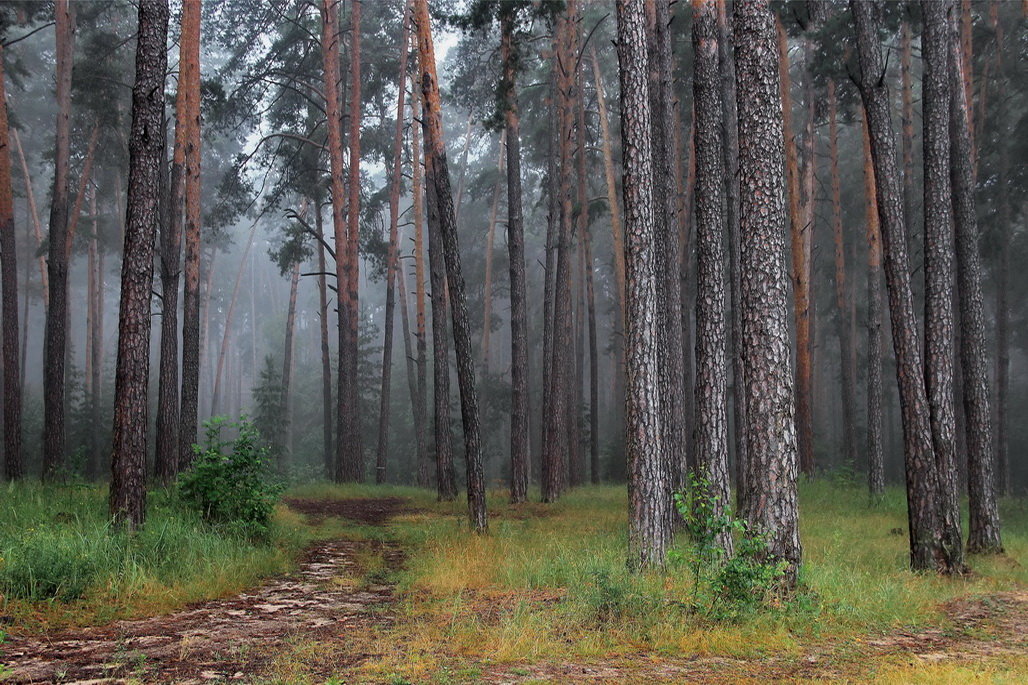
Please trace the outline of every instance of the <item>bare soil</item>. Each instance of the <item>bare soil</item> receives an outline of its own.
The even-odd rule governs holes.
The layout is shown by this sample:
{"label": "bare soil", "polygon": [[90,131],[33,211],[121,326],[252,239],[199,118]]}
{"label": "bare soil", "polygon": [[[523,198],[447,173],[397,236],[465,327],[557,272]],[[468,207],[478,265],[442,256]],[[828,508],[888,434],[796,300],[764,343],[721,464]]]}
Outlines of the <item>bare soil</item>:
{"label": "bare soil", "polygon": [[[402,552],[381,543],[338,539],[317,543],[308,550],[296,574],[276,578],[255,589],[233,597],[200,603],[175,613],[35,638],[16,638],[3,645],[0,660],[7,668],[0,680],[13,683],[114,683],[127,681],[154,683],[250,682],[291,640],[330,640],[336,637],[388,624],[394,619],[388,610],[394,591],[390,585],[362,585],[342,580],[360,575],[359,560],[370,552],[383,555],[387,567],[396,568],[403,562]],[[314,518],[340,516],[362,523],[377,525],[405,509],[405,500],[395,499],[291,500],[287,502],[291,507]]]}

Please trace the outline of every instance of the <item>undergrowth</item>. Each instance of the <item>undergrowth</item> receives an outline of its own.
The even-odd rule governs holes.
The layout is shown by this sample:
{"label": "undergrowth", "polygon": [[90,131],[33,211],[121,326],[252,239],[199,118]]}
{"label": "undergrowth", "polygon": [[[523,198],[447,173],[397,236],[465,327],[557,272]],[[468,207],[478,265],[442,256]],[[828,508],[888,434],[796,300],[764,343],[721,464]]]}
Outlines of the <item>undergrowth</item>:
{"label": "undergrowth", "polygon": [[[1028,558],[1028,511],[1022,502],[1004,501],[1004,538],[1007,556],[972,558],[973,576],[952,579],[913,573],[908,569],[905,503],[901,489],[892,489],[872,508],[861,486],[816,481],[801,483],[801,538],[805,554],[797,593],[788,599],[763,592],[774,583],[776,570],[750,563],[763,555],[759,539],[735,530],[741,565],[711,564],[706,597],[699,601],[690,564],[699,550],[684,532],[676,537],[676,551],[666,571],[633,575],[626,567],[626,495],[623,487],[584,487],[569,492],[555,505],[508,505],[503,491],[490,493],[490,535],[469,535],[463,502],[428,507],[423,512],[399,517],[391,523],[392,534],[411,554],[399,578],[401,622],[373,639],[405,647],[386,650],[390,656],[368,667],[377,675],[396,672],[418,680],[456,658],[476,662],[531,662],[546,659],[584,659],[625,655],[644,650],[656,653],[753,657],[768,652],[798,654],[802,643],[827,638],[844,638],[944,622],[940,605],[957,596],[1003,591],[1028,584],[1028,571],[1017,561]],[[742,593],[733,600],[716,599],[726,584]],[[757,596],[761,601],[738,601]]]}
{"label": "undergrowth", "polygon": [[107,487],[91,485],[44,485],[24,482],[0,485],[0,591],[0,610],[21,633],[102,622],[129,616],[158,613],[192,601],[239,592],[262,577],[287,570],[314,533],[298,516],[282,508],[277,509],[264,539],[257,539],[233,529],[210,524],[180,501],[172,490],[156,490],[149,493],[146,525],[133,535],[111,526],[107,516]]}

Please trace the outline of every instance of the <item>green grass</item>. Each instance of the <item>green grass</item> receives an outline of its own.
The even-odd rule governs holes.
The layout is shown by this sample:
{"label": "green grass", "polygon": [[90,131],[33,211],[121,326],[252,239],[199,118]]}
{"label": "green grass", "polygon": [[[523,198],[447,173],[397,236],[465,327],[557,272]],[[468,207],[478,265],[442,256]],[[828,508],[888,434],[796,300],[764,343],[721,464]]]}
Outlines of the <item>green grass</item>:
{"label": "green grass", "polygon": [[269,540],[254,541],[229,529],[210,526],[178,502],[170,491],[160,490],[149,494],[147,522],[143,529],[134,535],[112,528],[107,517],[107,488],[90,485],[45,486],[31,482],[0,485],[0,596],[0,611],[14,619],[13,627],[20,633],[102,622],[124,617],[160,613],[192,601],[236,593],[266,576],[290,569],[301,548],[317,533],[284,508],[277,510]]}
{"label": "green grass", "polygon": [[[882,503],[870,508],[863,488],[818,481],[801,485],[801,534],[804,552],[800,591],[796,599],[721,621],[690,608],[691,576],[683,562],[663,572],[634,575],[626,571],[626,495],[623,487],[586,487],[570,492],[555,505],[508,505],[503,492],[490,493],[490,535],[469,535],[462,501],[395,519],[390,534],[413,552],[399,578],[401,620],[391,632],[377,638],[406,647],[392,650],[372,668],[376,674],[398,672],[417,679],[427,677],[454,661],[510,663],[560,659],[604,659],[644,652],[749,658],[798,656],[805,645],[827,640],[841,641],[900,628],[945,624],[941,604],[956,597],[1028,587],[1028,505],[1014,500],[1003,502],[1005,556],[970,559],[974,574],[954,580],[908,570],[906,535],[893,532],[906,526],[905,500],[900,489],[890,490]],[[686,540],[676,541],[688,556]]]}

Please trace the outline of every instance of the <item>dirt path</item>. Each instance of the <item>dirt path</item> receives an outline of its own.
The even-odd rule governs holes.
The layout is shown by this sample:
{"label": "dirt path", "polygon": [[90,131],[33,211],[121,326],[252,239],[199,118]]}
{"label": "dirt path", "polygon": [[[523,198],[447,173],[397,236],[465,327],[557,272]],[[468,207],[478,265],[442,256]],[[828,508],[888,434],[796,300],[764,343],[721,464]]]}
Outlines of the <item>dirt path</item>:
{"label": "dirt path", "polygon": [[[229,598],[199,603],[179,612],[138,620],[124,621],[41,638],[12,640],[3,646],[0,660],[8,668],[0,678],[4,683],[113,683],[128,680],[152,683],[195,683],[221,681],[250,682],[291,638],[322,639],[389,623],[393,619],[388,610],[393,588],[387,585],[370,585],[359,588],[339,580],[358,573],[358,559],[370,551],[383,555],[387,567],[398,567],[402,560],[401,551],[376,543],[339,539],[319,543],[310,548],[296,574],[275,579],[249,592]],[[364,524],[378,525],[405,508],[405,501],[394,498],[338,501],[288,500],[288,506],[317,519],[337,515]]]}

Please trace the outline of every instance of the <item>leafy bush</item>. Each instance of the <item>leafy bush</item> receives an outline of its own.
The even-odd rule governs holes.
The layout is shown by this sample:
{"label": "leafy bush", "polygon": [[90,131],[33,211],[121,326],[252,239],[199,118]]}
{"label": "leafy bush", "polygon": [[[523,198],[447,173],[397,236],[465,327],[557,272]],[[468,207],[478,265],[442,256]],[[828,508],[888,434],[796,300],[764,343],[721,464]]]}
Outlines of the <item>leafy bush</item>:
{"label": "leafy bush", "polygon": [[[267,534],[275,502],[282,489],[280,485],[272,481],[268,467],[267,448],[255,426],[245,416],[237,423],[231,423],[221,416],[205,421],[206,437],[204,445],[194,445],[194,462],[190,469],[179,477],[178,488],[182,499],[197,509],[205,520],[211,523],[226,525],[248,535],[262,536]],[[238,432],[234,440],[223,440],[222,433],[226,427]]]}
{"label": "leafy bush", "polygon": [[[771,556],[766,535],[752,531],[744,520],[735,518],[728,506],[722,506],[706,475],[690,474],[686,491],[674,494],[675,504],[693,544],[689,555],[674,549],[669,555],[672,561],[687,561],[692,578],[692,608],[714,618],[733,618],[743,612],[763,605],[775,591],[786,570],[786,563]],[[734,538],[734,554],[726,559],[719,541],[730,535]]]}

